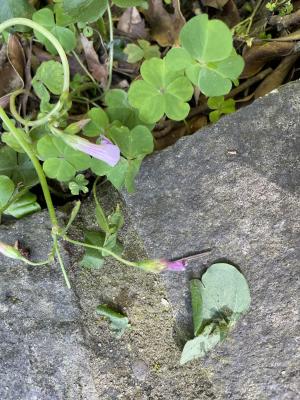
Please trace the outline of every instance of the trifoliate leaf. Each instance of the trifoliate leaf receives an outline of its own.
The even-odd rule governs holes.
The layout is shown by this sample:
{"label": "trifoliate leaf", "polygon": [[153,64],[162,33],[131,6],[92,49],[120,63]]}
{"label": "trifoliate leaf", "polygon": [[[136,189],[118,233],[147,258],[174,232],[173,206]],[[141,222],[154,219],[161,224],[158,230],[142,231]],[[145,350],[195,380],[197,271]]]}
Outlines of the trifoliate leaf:
{"label": "trifoliate leaf", "polygon": [[209,113],[209,117],[210,121],[214,123],[218,121],[221,115],[233,113],[235,110],[235,103],[234,99],[229,99],[225,100],[223,95],[219,97],[213,97],[209,98],[207,104],[209,108],[214,110],[216,110]]}
{"label": "trifoliate leaf", "polygon": [[85,170],[89,168],[91,160],[89,156],[79,151],[74,150],[66,144],[59,138],[50,135],[46,135],[39,140],[37,144],[37,150],[40,157],[44,161],[43,168],[48,177],[54,179],[64,182],[70,181],[75,176],[76,172]]}
{"label": "trifoliate leaf", "polygon": [[187,102],[191,99],[193,92],[193,87],[185,76],[183,76],[183,71],[174,71],[165,59],[154,58],[144,61],[141,67],[141,74],[143,79],[133,82],[130,87],[128,94],[129,103],[134,107],[138,109],[140,113],[140,118],[147,123],[152,123],[156,122],[166,114],[170,119],[177,120],[182,120],[188,115],[190,108]]}
{"label": "trifoliate leaf", "polygon": [[[33,14],[32,18],[34,22],[36,22],[45,28],[57,38],[66,52],[72,51],[76,46],[76,37],[73,31],[65,27],[57,25],[56,24],[53,11],[49,8],[43,8]],[[52,54],[57,54],[57,50],[49,40],[43,35],[39,32],[35,30],[35,35],[40,42],[45,45],[46,49]]]}
{"label": "trifoliate leaf", "polygon": [[127,61],[130,63],[135,63],[143,59],[150,59],[154,57],[159,58],[160,58],[160,54],[159,47],[156,45],[152,45],[147,41],[142,39],[137,41],[138,44],[128,44],[124,50],[124,53],[128,55]]}
{"label": "trifoliate leaf", "polygon": [[88,117],[91,121],[84,127],[83,131],[85,135],[91,137],[95,136],[106,135],[107,132],[106,132],[109,126],[109,119],[105,111],[101,108],[95,108],[97,107],[90,109],[87,115],[87,119]]}
{"label": "trifoliate leaf", "polygon": [[102,304],[104,305],[99,305],[96,310],[97,314],[105,317],[109,319],[110,323],[110,328],[115,332],[117,337],[121,337],[130,326],[128,318],[124,315],[119,312],[114,310],[107,306],[108,305]]}

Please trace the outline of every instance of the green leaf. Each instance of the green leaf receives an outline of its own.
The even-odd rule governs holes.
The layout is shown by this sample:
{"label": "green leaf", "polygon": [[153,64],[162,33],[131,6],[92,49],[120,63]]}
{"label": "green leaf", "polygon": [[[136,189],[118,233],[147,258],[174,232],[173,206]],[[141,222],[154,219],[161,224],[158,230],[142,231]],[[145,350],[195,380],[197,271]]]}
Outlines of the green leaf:
{"label": "green leaf", "polygon": [[[98,269],[102,267],[104,262],[103,256],[102,256],[101,252],[95,249],[87,248],[85,248],[85,254],[80,264],[82,267],[90,269]],[[101,232],[88,230],[86,231],[85,232],[85,243],[92,245],[98,246],[102,247],[104,243],[105,239],[105,235]]]}
{"label": "green leaf", "polygon": [[145,126],[139,125],[130,131],[127,127],[116,127],[112,128],[110,132],[110,136],[120,149],[122,154],[129,159],[133,159],[143,154],[148,154],[152,153],[154,148],[153,137],[151,133]]}
{"label": "green leaf", "polygon": [[103,304],[98,306],[96,310],[97,314],[105,317],[109,319],[110,323],[110,328],[116,333],[117,337],[121,337],[130,326],[128,318],[124,315],[112,309],[106,305],[104,304]]}
{"label": "green leaf", "polygon": [[89,182],[85,177],[83,174],[80,174],[76,176],[75,179],[70,182],[69,183],[69,188],[71,192],[71,194],[75,195],[79,195],[80,192],[84,193],[88,193],[89,189],[88,189],[87,185]]}
{"label": "green leaf", "polygon": [[124,53],[128,55],[127,61],[130,63],[135,63],[143,59],[143,58],[147,60],[153,58],[153,57],[160,58],[160,54],[159,47],[156,45],[151,46],[151,44],[147,41],[142,39],[137,41],[138,44],[128,44],[124,50]]}
{"label": "green leaf", "polygon": [[111,123],[117,120],[123,125],[129,128],[129,129],[133,129],[136,125],[143,125],[147,126],[149,130],[153,130],[154,124],[146,124],[140,119],[138,110],[134,108],[129,104],[128,100],[128,96],[126,92],[120,89],[112,89],[107,92],[105,96],[105,102],[107,106],[106,112],[109,117]]}
{"label": "green leaf", "polygon": [[202,305],[201,316],[203,323],[223,317],[231,321],[238,319],[240,315],[245,313],[248,309],[251,301],[249,288],[246,280],[242,274],[232,265],[224,263],[218,263],[211,266],[202,277],[202,285],[200,289],[203,304]]}
{"label": "green leaf", "polygon": [[109,119],[105,111],[101,108],[95,108],[97,107],[93,108],[87,113],[87,117],[91,120],[83,129],[84,134],[87,136],[91,137],[103,135],[106,135],[107,130],[109,126]]}
{"label": "green leaf", "polygon": [[217,19],[209,20],[207,14],[202,14],[192,18],[185,24],[180,33],[180,42],[183,48],[188,51],[193,58],[203,63],[214,62],[223,60],[230,56],[233,47],[232,40],[232,35],[230,30],[225,23]]}
{"label": "green leaf", "polygon": [[79,151],[74,150],[66,144],[59,138],[50,135],[46,135],[40,139],[37,144],[37,150],[40,157],[44,161],[43,168],[48,177],[54,179],[64,182],[70,181],[75,175],[77,171],[82,171],[87,169],[90,167],[91,159],[89,156]]}
{"label": "green leaf", "polygon": [[140,6],[145,5],[147,4],[147,0],[113,0],[113,3],[122,8],[124,8],[136,6]]}
{"label": "green leaf", "polygon": [[62,7],[65,13],[69,17],[71,17],[73,22],[84,22],[89,23],[97,21],[104,13],[107,7],[107,0],[63,0]]}
{"label": "green leaf", "polygon": [[[22,17],[24,18],[28,18],[30,19],[34,10],[33,6],[29,4],[28,0],[5,0],[1,2],[0,13],[0,23],[1,23],[12,18]],[[17,30],[23,32],[29,30],[23,26],[19,26],[18,25]]]}
{"label": "green leaf", "polygon": [[202,301],[201,290],[202,284],[200,280],[198,279],[192,279],[190,282],[191,299],[192,305],[193,318],[194,332],[194,336],[197,336],[202,325]]}
{"label": "green leaf", "polygon": [[[45,28],[57,38],[66,52],[72,51],[76,46],[76,37],[73,31],[67,28],[60,26],[56,25],[53,11],[49,8],[43,8],[33,14],[32,18],[34,22],[36,22]],[[53,55],[57,54],[57,50],[49,40],[42,34],[34,29],[34,33],[36,37],[41,43],[45,45],[46,49]]]}
{"label": "green leaf", "polygon": [[41,209],[40,205],[36,202],[36,195],[30,192],[28,192],[19,198],[10,205],[4,212],[4,214],[10,215],[18,219],[30,214],[40,211]]}
{"label": "green leaf", "polygon": [[217,122],[222,114],[229,114],[234,112],[235,110],[235,103],[234,99],[229,99],[225,100],[223,95],[218,97],[213,97],[209,98],[207,104],[209,108],[214,110],[216,110],[209,113],[209,118],[212,123]]}
{"label": "green leaf", "polygon": [[195,359],[205,356],[207,352],[208,352],[212,349],[221,341],[220,331],[217,327],[213,332],[211,332],[212,328],[209,324],[204,330],[202,334],[187,342],[184,347],[181,355],[180,364],[182,365]]}
{"label": "green leaf", "polygon": [[38,68],[32,82],[33,87],[37,94],[41,99],[44,98],[45,95],[44,88],[42,93],[41,91],[41,84],[45,87],[52,93],[56,95],[60,95],[62,93],[64,76],[63,72],[63,68],[60,62],[52,61],[43,62]]}
{"label": "green leaf", "polygon": [[5,207],[11,198],[15,190],[15,185],[13,181],[8,177],[4,175],[0,175],[0,210]]}
{"label": "green leaf", "polygon": [[[244,62],[242,57],[237,54],[233,47],[231,31],[221,20],[208,20],[207,14],[201,14],[188,21],[181,30],[180,37],[181,48],[175,48],[170,50],[167,55],[166,59],[171,69],[176,71],[185,69],[186,75],[193,84],[199,87],[202,92],[207,96],[220,96],[228,93],[244,67]],[[197,36],[198,40],[194,39]]]}
{"label": "green leaf", "polygon": [[20,154],[8,146],[3,146],[5,147],[0,148],[0,174],[5,175],[9,177],[13,180],[16,185],[21,184],[25,186],[32,186],[36,185],[39,181],[35,170],[30,160],[26,154]]}
{"label": "green leaf", "polygon": [[129,89],[128,95],[129,103],[134,107],[138,109],[142,120],[148,123],[153,123],[159,121],[165,113],[169,118],[177,121],[182,120],[188,115],[190,107],[187,103],[191,98],[193,93],[193,87],[185,76],[183,76],[183,71],[177,71],[173,70],[165,59],[152,58],[152,59],[144,61],[141,67],[141,73],[143,80],[139,80],[132,83]]}

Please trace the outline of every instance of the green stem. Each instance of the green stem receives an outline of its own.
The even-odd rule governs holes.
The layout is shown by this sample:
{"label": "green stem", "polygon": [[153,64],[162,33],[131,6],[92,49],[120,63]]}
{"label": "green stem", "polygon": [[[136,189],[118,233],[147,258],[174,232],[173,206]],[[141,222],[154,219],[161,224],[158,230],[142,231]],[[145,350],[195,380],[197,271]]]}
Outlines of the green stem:
{"label": "green stem", "polygon": [[[31,28],[45,36],[53,45],[56,49],[60,57],[63,69],[64,79],[62,91],[62,95],[59,101],[47,116],[37,120],[33,121],[26,120],[21,117],[18,113],[13,113],[16,120],[26,126],[36,126],[46,124],[51,116],[55,115],[62,107],[65,100],[65,95],[69,92],[70,76],[69,66],[67,57],[65,52],[63,48],[60,43],[54,35],[46,29],[37,23],[31,20],[24,18],[12,18],[0,24],[0,34],[6,29],[12,26],[17,25],[22,25],[27,26]],[[13,100],[17,96],[12,96]]]}
{"label": "green stem", "polygon": [[54,247],[57,258],[58,259],[61,270],[64,277],[67,288],[70,289],[71,287],[71,285],[68,276],[66,272],[62,258],[60,252],[57,237],[56,235],[53,235],[53,239]]}
{"label": "green stem", "polygon": [[53,204],[47,182],[45,175],[39,161],[36,156],[31,146],[23,137],[22,133],[16,128],[12,122],[8,117],[6,113],[0,105],[0,117],[18,142],[22,148],[27,154],[31,161],[37,173],[43,192],[46,204],[48,209],[51,222],[53,227],[58,230],[59,227]]}
{"label": "green stem", "polygon": [[120,262],[128,266],[133,267],[137,267],[137,264],[133,262],[126,260],[116,254],[110,250],[107,249],[103,247],[92,245],[82,242],[74,240],[71,239],[66,236],[65,235],[63,239],[75,245],[93,249],[106,252],[108,254]]}
{"label": "green stem", "polygon": [[114,42],[113,29],[113,23],[111,11],[110,6],[108,3],[107,10],[108,17],[109,23],[109,29],[110,43],[109,60],[108,83],[107,81],[106,91],[109,90],[112,82],[113,65],[114,51],[114,47],[113,40]]}
{"label": "green stem", "polygon": [[72,51],[72,53],[74,57],[77,61],[80,66],[89,78],[90,78],[94,85],[98,86],[97,82],[88,70],[84,65],[80,59],[80,58],[75,51]]}
{"label": "green stem", "polygon": [[52,260],[52,258],[47,259],[47,260],[39,262],[33,262],[25,258],[23,258],[22,261],[29,265],[35,266],[39,266],[49,264]]}

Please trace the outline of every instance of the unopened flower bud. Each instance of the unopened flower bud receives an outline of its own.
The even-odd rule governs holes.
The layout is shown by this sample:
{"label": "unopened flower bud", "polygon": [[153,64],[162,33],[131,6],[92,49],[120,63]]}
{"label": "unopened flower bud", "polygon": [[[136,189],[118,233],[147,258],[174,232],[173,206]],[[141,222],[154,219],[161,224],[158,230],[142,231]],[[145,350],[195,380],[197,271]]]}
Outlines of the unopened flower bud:
{"label": "unopened flower bud", "polygon": [[24,258],[19,251],[19,250],[14,247],[9,245],[2,242],[0,242],[0,253],[7,257],[14,259],[23,260]]}
{"label": "unopened flower bud", "polygon": [[187,262],[184,260],[170,261],[162,259],[153,259],[151,260],[144,260],[136,263],[138,267],[146,271],[151,272],[157,273],[161,272],[165,270],[176,271],[183,271],[185,270],[187,266]]}

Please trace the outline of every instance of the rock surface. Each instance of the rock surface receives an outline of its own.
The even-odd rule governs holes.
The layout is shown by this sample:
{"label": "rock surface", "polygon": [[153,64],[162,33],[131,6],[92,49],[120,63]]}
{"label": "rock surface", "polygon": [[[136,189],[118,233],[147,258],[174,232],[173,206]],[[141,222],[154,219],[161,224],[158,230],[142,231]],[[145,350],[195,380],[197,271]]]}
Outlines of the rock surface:
{"label": "rock surface", "polygon": [[[0,274],[0,399],[7,400],[75,400],[83,399],[94,400],[98,399],[89,362],[90,354],[86,347],[80,312],[75,295],[72,291],[66,289],[58,265],[33,267],[27,267],[17,261],[1,257]],[[17,240],[26,247],[30,248],[32,259],[40,261],[46,259],[51,247],[51,240],[49,223],[47,213],[43,212],[21,220],[11,225],[1,225],[0,234],[0,240],[12,244]],[[68,254],[64,251],[64,261],[67,266],[70,260]]]}
{"label": "rock surface", "polygon": [[229,339],[208,355],[205,360],[195,361],[189,365],[191,370],[200,365],[211,369],[211,378],[216,396],[223,400],[295,400],[300,398],[299,351],[299,312],[300,306],[299,263],[299,220],[300,216],[299,189],[299,173],[300,84],[297,82],[286,86],[232,115],[221,119],[219,123],[181,140],[174,146],[147,159],[138,178],[136,194],[124,196],[131,219],[150,256],[157,258],[176,258],[208,248],[213,250],[192,263],[186,274],[167,273],[163,278],[176,320],[176,339],[183,340],[191,334],[191,314],[188,287],[188,281],[192,275],[199,275],[216,260],[226,260],[240,267],[249,282],[252,298],[251,310],[239,323]]}

